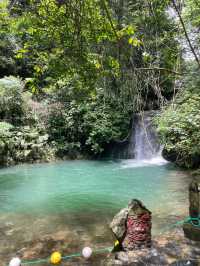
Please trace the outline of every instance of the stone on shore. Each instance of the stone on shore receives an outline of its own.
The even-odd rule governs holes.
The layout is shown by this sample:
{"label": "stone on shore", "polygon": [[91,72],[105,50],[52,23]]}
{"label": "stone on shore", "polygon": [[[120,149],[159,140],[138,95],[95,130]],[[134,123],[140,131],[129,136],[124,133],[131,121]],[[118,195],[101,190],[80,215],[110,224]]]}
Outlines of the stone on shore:
{"label": "stone on shore", "polygon": [[112,253],[102,265],[107,266],[115,266],[119,265],[124,266],[168,266],[195,266],[200,265],[200,244],[194,241],[189,240],[184,237],[183,231],[179,228],[174,230],[170,232],[167,232],[163,235],[159,235],[154,237],[151,248],[146,248],[138,249],[130,251],[123,251]]}
{"label": "stone on shore", "polygon": [[114,218],[110,225],[110,227],[114,235],[119,242],[119,246],[123,249],[121,250],[127,250],[127,251],[142,247],[150,247],[151,243],[151,213],[142,203],[142,202],[136,199],[132,199],[127,208],[121,210]]}

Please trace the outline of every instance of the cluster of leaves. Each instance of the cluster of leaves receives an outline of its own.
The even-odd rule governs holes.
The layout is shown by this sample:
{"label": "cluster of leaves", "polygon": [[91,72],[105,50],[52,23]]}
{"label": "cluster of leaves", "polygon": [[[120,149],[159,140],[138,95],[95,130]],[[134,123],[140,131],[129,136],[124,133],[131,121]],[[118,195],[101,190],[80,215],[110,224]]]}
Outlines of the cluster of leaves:
{"label": "cluster of leaves", "polygon": [[10,131],[13,127],[14,126],[9,123],[5,122],[0,122],[0,133],[1,137],[5,137],[10,135]]}
{"label": "cluster of leaves", "polygon": [[19,75],[24,78],[26,75],[30,74],[31,64],[29,58],[23,58],[19,59],[17,55],[18,51],[22,50],[22,45],[23,47],[24,40],[21,36],[20,31],[21,18],[16,14],[12,15],[11,11],[8,10],[9,2],[6,0],[0,1],[0,78],[11,75]]}
{"label": "cluster of leaves", "polygon": [[83,125],[87,138],[85,143],[87,148],[88,146],[91,151],[97,154],[103,152],[107,144],[113,141],[118,141],[124,139],[128,135],[130,116],[131,113],[126,110],[123,110],[117,101],[110,101],[109,99],[105,99],[103,106],[102,103],[103,98],[102,95],[97,95],[96,101],[90,102],[86,105],[87,111],[84,116],[84,121]]}
{"label": "cluster of leaves", "polygon": [[121,109],[121,107],[117,101],[112,101],[109,99],[105,99],[100,89],[95,97],[90,98],[83,102],[70,101],[68,102],[61,100],[49,105],[49,114],[47,123],[48,133],[52,140],[56,141],[62,148],[62,153],[69,153],[70,148],[89,154],[101,154],[108,143],[114,140],[119,140],[128,134],[128,127],[130,119],[130,113]]}
{"label": "cluster of leaves", "polygon": [[54,150],[49,145],[49,137],[46,133],[42,124],[41,113],[38,109],[36,115],[35,110],[37,109],[33,105],[34,101],[30,101],[30,97],[24,90],[24,84],[21,79],[11,76],[0,79],[0,118],[2,122],[0,122],[0,164],[7,165],[12,163],[21,162],[32,161],[41,159],[46,160],[50,154]]}
{"label": "cluster of leaves", "polygon": [[[32,80],[29,85],[33,92],[37,92],[49,82],[54,83],[64,77],[76,80],[77,74],[81,80],[82,88],[88,88],[92,91],[97,82],[104,90],[115,94],[116,98],[123,96],[131,100],[139,95],[143,98],[144,104],[139,106],[133,106],[133,109],[147,108],[146,103],[148,100],[144,96],[150,92],[156,99],[159,93],[154,91],[156,86],[164,96],[171,97],[173,78],[165,73],[155,72],[151,72],[152,79],[146,76],[142,83],[140,76],[145,73],[136,71],[140,74],[135,76],[135,68],[148,67],[162,67],[173,69],[177,58],[178,43],[175,39],[175,34],[174,25],[171,19],[167,18],[166,9],[170,1],[161,1],[154,0],[149,4],[136,0],[132,1],[110,1],[108,6],[107,1],[88,0],[83,3],[81,0],[77,1],[69,1],[44,0],[40,1],[31,1],[28,8],[24,8],[22,16],[15,21],[15,28],[18,29],[18,35],[23,41],[23,48],[19,48],[16,56],[18,60],[31,61],[33,69]],[[154,80],[157,80],[156,85]]]}
{"label": "cluster of leaves", "polygon": [[[30,93],[24,91],[24,83],[19,79],[11,76],[0,79],[0,113],[2,121],[8,121],[1,123],[0,133],[0,137],[2,141],[6,139],[2,145],[7,147],[11,145],[14,151],[19,150],[15,155],[19,159],[16,154],[21,154],[20,149],[24,152],[22,155],[31,157],[32,151],[38,145],[29,136],[35,136],[41,140],[42,135],[48,134],[48,143],[55,151],[57,155],[61,157],[67,155],[74,157],[80,152],[85,154],[96,155],[102,153],[105,147],[110,141],[123,139],[128,133],[128,126],[130,118],[130,114],[123,110],[117,101],[105,98],[102,89],[95,95],[88,97],[81,101],[78,92],[78,88],[79,82],[60,81],[51,91],[47,90],[46,100],[41,102],[33,100]],[[28,126],[29,131],[23,129]],[[19,145],[13,145],[19,141]],[[63,89],[59,88],[61,85]]]}
{"label": "cluster of leaves", "polygon": [[190,26],[190,27],[192,26],[196,37],[198,38],[198,42],[200,41],[198,31],[200,24],[200,3],[198,1],[194,0],[186,0],[185,3],[184,13],[184,17]]}
{"label": "cluster of leaves", "polygon": [[24,48],[19,50],[17,57],[22,58],[26,57],[31,58],[34,65],[34,76],[40,81],[44,79],[45,77],[50,76],[55,80],[59,79],[63,76],[69,76],[73,77],[77,75],[81,76],[86,86],[94,83],[102,68],[101,64],[102,58],[96,51],[99,43],[104,39],[108,39],[112,40],[114,35],[110,25],[102,15],[101,12],[101,8],[98,1],[94,1],[88,0],[83,2],[81,1],[72,1],[60,2],[53,0],[43,0],[39,2],[34,0],[31,4],[32,9],[24,13],[23,28],[27,30],[22,32],[25,40],[24,44]]}
{"label": "cluster of leaves", "polygon": [[[115,92],[116,96],[123,98],[126,104],[131,103],[134,111],[139,111],[142,109],[149,109],[149,102],[154,100],[153,107],[158,109],[164,100],[172,98],[173,90],[174,76],[170,74],[170,71],[160,71],[161,68],[172,70],[176,69],[177,63],[179,59],[179,45],[176,37],[177,31],[177,27],[173,20],[166,11],[170,5],[169,1],[146,1],[130,0],[128,1],[111,1],[110,4],[113,16],[117,21],[118,34],[120,37],[117,48],[114,50],[108,47],[106,52],[113,55],[119,62],[121,75],[112,78],[111,82],[106,86],[111,90]],[[128,42],[126,37],[121,37],[121,33],[128,33]]]}
{"label": "cluster of leaves", "polygon": [[22,95],[23,88],[24,86],[23,82],[19,79],[11,76],[12,77],[5,77],[2,79],[0,79],[0,120],[4,120],[17,125],[18,124],[22,123],[22,121],[25,111],[24,107],[24,103]]}
{"label": "cluster of leaves", "polygon": [[6,3],[1,1],[0,6],[0,11],[1,9],[0,16],[0,77],[2,77],[5,75],[12,74],[16,74],[16,64],[13,50],[15,50],[16,46],[15,40],[13,35],[11,35],[10,24],[10,17],[8,12]]}
{"label": "cluster of leaves", "polygon": [[0,164],[7,165],[14,163],[25,162],[32,162],[38,160],[48,160],[53,154],[53,149],[50,149],[48,142],[48,134],[45,134],[37,129],[32,127],[27,126],[21,127],[13,127],[13,125],[4,122],[0,122]]}

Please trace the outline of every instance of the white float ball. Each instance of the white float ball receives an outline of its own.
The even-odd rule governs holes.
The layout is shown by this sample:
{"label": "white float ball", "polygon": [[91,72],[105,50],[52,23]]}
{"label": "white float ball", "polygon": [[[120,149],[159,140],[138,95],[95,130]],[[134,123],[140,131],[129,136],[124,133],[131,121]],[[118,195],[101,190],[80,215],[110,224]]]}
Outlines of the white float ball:
{"label": "white float ball", "polygon": [[92,253],[92,249],[89,247],[85,247],[84,249],[83,247],[82,254],[84,258],[88,258],[91,257]]}
{"label": "white float ball", "polygon": [[14,258],[10,261],[9,266],[20,266],[21,264],[21,260],[17,257],[15,258]]}

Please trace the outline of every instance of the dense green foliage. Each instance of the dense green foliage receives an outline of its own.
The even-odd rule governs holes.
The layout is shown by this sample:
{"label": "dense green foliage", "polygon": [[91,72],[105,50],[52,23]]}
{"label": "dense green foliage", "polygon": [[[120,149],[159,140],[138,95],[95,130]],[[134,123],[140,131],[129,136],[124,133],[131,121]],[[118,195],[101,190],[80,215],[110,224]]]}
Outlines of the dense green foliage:
{"label": "dense green foliage", "polygon": [[63,149],[68,150],[67,147],[78,148],[84,151],[91,152],[95,154],[101,153],[104,149],[105,145],[109,143],[111,140],[115,140],[122,139],[128,132],[127,127],[128,129],[127,123],[129,123],[129,118],[128,114],[117,108],[117,102],[115,106],[108,101],[102,105],[101,100],[102,96],[98,96],[94,102],[94,99],[89,101],[85,104],[76,104],[75,102],[71,102],[68,104],[64,103],[56,104],[51,107],[47,125],[49,133],[52,139],[57,141],[61,146],[63,143]]}
{"label": "dense green foliage", "polygon": [[[8,78],[6,77],[2,79],[0,79],[0,119],[5,120],[14,124],[18,124],[22,123],[23,116],[25,112],[24,107],[22,96],[23,85],[21,80],[13,77]],[[16,116],[17,113],[17,118]]]}
{"label": "dense green foliage", "polygon": [[16,65],[14,57],[14,53],[13,51],[15,48],[15,44],[12,37],[10,30],[10,24],[9,19],[10,19],[8,11],[6,8],[6,3],[2,2],[0,4],[1,13],[0,11],[0,72],[0,76],[3,77],[4,75],[11,74],[16,74]]}
{"label": "dense green foliage", "polygon": [[29,87],[34,91],[41,91],[45,87],[65,79],[72,83],[76,83],[77,87],[85,97],[97,94],[95,90],[101,87],[108,94],[124,100],[125,106],[131,105],[133,111],[148,107],[150,101],[146,99],[151,97],[153,107],[158,108],[163,96],[169,98],[172,93],[173,77],[168,72],[162,71],[145,72],[142,68],[173,68],[177,61],[178,43],[175,38],[175,23],[166,15],[167,2],[154,1],[150,6],[140,1],[111,1],[109,6],[106,1],[89,0],[85,1],[72,1],[62,2],[42,0],[38,3],[33,1],[30,8],[25,11],[17,24],[20,31],[20,36],[23,41],[23,49],[18,49],[16,57],[23,60],[31,60],[33,69],[32,80]]}
{"label": "dense green foliage", "polygon": [[0,107],[0,115],[2,120],[5,121],[0,123],[0,145],[2,157],[2,163],[7,161],[12,162],[19,162],[39,160],[47,160],[53,157],[61,157],[66,156],[71,158],[75,158],[81,154],[90,155],[95,155],[100,154],[111,140],[124,138],[128,132],[129,114],[125,111],[121,110],[118,101],[108,100],[102,104],[104,97],[101,89],[96,96],[92,98],[88,98],[86,102],[79,103],[71,99],[65,89],[57,91],[54,87],[41,101],[33,99],[32,94],[24,90],[24,83],[19,79],[10,76],[0,79],[0,92],[1,96]]}
{"label": "dense green foliage", "polygon": [[[198,1],[194,0],[187,0],[186,3],[184,11],[184,16],[189,25],[195,28],[192,28],[197,31],[200,25],[200,5]],[[199,39],[199,35],[197,32],[194,36],[196,40],[200,41]]]}
{"label": "dense green foliage", "polygon": [[109,143],[112,140],[122,139],[128,132],[129,114],[120,109],[120,106],[117,101],[106,100],[103,104],[103,96],[100,91],[95,98],[88,99],[87,103],[78,103],[74,101],[67,102],[62,100],[50,104],[50,109],[47,124],[48,132],[52,140],[55,140],[59,144],[61,149],[67,153],[67,150],[72,149],[79,150],[90,153],[99,154],[104,150],[105,145]]}
{"label": "dense green foliage", "polygon": [[[184,70],[184,61],[181,55],[182,48],[178,39],[183,37],[183,33],[180,29],[180,25],[169,15],[170,1],[146,1],[132,0],[108,1],[104,0],[68,1],[57,0],[21,1],[12,2],[2,1],[0,5],[0,117],[1,123],[0,139],[4,142],[8,154],[13,146],[7,143],[24,143],[25,146],[16,144],[14,149],[19,156],[12,153],[13,161],[24,161],[35,158],[35,145],[37,146],[38,158],[43,159],[48,154],[61,157],[68,156],[75,158],[81,154],[85,156],[98,156],[105,150],[109,143],[125,139],[129,133],[130,124],[133,113],[143,110],[159,109],[171,100],[176,92],[177,72]],[[190,115],[194,116],[194,121],[198,121],[197,111],[198,103],[191,100],[197,93],[192,91],[187,92],[190,85],[189,81],[185,81],[184,88],[186,92],[178,94],[176,103],[166,108],[158,123],[160,134],[167,151],[176,148],[176,153],[180,155],[182,164],[191,164],[186,156],[193,156],[191,151],[193,139],[189,138],[191,123],[189,125]],[[188,0],[185,7],[181,10],[187,27],[191,27],[193,32],[199,27],[199,6],[196,1]],[[180,129],[183,123],[185,138],[175,131]],[[192,95],[191,99],[182,104],[182,100],[187,98],[188,93]],[[32,134],[37,136],[34,140],[26,136]],[[195,34],[195,43],[198,43],[198,34]],[[42,137],[46,136],[44,142],[38,141]],[[19,140],[14,140],[16,134]]]}
{"label": "dense green foliage", "polygon": [[170,105],[162,114],[159,121],[159,125],[158,130],[162,138],[162,141],[165,145],[165,153],[167,153],[170,158],[181,166],[188,167],[198,167],[200,162],[200,96],[199,92],[186,92],[179,96],[174,104]]}
{"label": "dense green foliage", "polygon": [[[200,165],[200,89],[200,83],[199,76],[200,66],[197,66],[197,60],[192,60],[188,58],[187,61],[187,67],[182,66],[185,73],[184,77],[181,77],[181,84],[180,91],[176,96],[172,103],[169,104],[162,112],[157,120],[158,130],[160,134],[162,142],[164,145],[164,156],[169,160],[175,162],[180,166],[188,168],[198,168]],[[200,25],[200,17],[199,13],[200,7],[198,1],[192,0],[188,0],[183,7],[183,18],[185,25],[186,32],[191,34],[192,37],[190,41],[194,51],[191,50],[189,57],[194,56],[194,52],[198,51],[197,45],[199,44],[200,37],[198,29]],[[180,38],[182,38],[182,31],[181,34]]]}

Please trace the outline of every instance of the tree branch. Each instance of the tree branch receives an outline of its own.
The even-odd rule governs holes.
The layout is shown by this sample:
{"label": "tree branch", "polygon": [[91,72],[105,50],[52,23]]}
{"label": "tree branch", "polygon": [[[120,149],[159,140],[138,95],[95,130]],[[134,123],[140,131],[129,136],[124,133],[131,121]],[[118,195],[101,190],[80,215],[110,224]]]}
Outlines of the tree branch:
{"label": "tree branch", "polygon": [[107,4],[106,0],[101,0],[101,2],[106,13],[107,17],[108,20],[115,35],[117,39],[119,38],[116,30],[111,17],[109,10],[107,6]]}
{"label": "tree branch", "polygon": [[175,0],[172,0],[172,3],[174,7],[179,18],[181,24],[184,31],[185,36],[190,47],[191,51],[193,54],[198,65],[198,66],[200,70],[200,62],[198,57],[193,46],[191,42],[188,34],[183,20],[179,10],[176,4]]}
{"label": "tree branch", "polygon": [[8,6],[9,11],[12,9],[17,2],[19,0],[13,0],[12,2],[11,0],[9,7]]}

